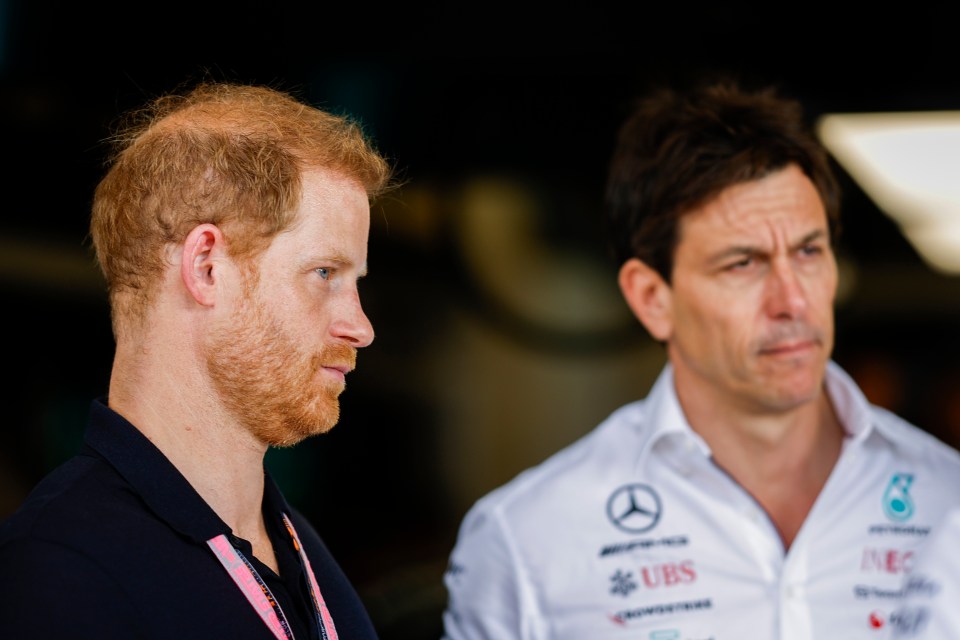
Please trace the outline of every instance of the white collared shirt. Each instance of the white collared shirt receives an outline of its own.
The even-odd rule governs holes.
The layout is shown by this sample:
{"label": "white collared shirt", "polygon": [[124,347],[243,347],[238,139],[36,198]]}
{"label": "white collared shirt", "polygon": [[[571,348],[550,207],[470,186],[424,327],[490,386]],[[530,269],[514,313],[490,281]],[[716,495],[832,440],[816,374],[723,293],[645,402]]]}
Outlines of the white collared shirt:
{"label": "white collared shirt", "polygon": [[827,368],[826,388],[847,435],[840,458],[787,554],[766,512],[743,488],[712,462],[709,446],[687,424],[674,391],[671,366],[664,369],[647,398],[621,407],[588,435],[479,500],[464,518],[444,579],[450,597],[444,616],[444,638],[451,640],[602,640],[608,638],[654,640],[852,640],[884,637],[915,553],[949,507],[960,506],[960,454],[923,431],[869,403],[847,374],[831,361]]}

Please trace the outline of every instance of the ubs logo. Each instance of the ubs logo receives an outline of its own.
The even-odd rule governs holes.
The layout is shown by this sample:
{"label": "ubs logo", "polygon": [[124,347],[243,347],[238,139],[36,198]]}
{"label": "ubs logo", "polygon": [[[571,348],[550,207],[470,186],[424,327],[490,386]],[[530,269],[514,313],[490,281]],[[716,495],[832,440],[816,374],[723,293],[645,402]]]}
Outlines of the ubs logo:
{"label": "ubs logo", "polygon": [[913,479],[913,474],[895,473],[892,477],[883,494],[883,509],[888,518],[896,522],[904,522],[910,519],[914,512],[914,505],[909,492]]}
{"label": "ubs logo", "polygon": [[611,494],[607,502],[606,509],[607,515],[612,524],[622,531],[634,534],[643,533],[652,529],[659,521],[662,509],[660,498],[652,488],[643,484],[629,484],[620,487]]}

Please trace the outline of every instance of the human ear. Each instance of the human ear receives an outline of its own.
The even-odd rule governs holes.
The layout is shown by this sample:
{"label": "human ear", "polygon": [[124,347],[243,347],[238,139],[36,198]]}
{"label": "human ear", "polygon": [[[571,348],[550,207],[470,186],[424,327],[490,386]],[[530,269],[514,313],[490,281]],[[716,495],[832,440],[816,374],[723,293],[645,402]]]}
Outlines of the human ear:
{"label": "human ear", "polygon": [[219,266],[215,261],[216,254],[222,251],[225,242],[222,232],[216,225],[206,223],[197,226],[188,233],[181,246],[180,276],[185,288],[197,303],[206,306],[212,305],[215,299],[215,287],[219,274]]}
{"label": "human ear", "polygon": [[633,313],[655,339],[664,343],[672,336],[672,291],[670,286],[656,270],[637,258],[631,258],[624,263],[619,272],[618,283],[623,296]]}

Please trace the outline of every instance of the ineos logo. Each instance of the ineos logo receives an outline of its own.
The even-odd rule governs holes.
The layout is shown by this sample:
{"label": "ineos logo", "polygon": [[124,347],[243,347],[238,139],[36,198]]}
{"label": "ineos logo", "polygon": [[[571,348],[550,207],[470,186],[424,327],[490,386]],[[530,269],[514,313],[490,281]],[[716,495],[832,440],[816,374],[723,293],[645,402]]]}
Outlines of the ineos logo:
{"label": "ineos logo", "polygon": [[636,534],[648,531],[654,527],[659,520],[662,508],[659,497],[651,487],[641,484],[631,484],[622,486],[613,492],[609,498],[606,507],[606,511],[609,519],[616,527],[626,532]]}

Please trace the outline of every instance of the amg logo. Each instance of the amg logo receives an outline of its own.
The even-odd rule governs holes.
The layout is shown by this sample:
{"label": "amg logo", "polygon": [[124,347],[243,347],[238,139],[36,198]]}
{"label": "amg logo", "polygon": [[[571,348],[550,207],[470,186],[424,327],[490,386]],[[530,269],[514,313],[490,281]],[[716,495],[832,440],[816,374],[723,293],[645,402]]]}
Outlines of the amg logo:
{"label": "amg logo", "polygon": [[686,546],[688,542],[687,536],[674,536],[665,538],[637,540],[625,543],[621,543],[604,546],[599,553],[600,557],[615,555],[628,552],[637,549],[647,549],[655,547],[670,547],[672,548]]}

